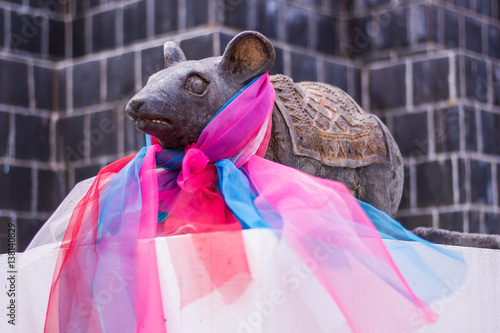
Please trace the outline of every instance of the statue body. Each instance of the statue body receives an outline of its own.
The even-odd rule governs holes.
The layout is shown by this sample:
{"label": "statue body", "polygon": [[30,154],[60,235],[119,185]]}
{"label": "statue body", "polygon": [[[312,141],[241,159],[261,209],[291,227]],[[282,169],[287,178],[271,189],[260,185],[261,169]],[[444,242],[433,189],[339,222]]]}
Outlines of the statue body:
{"label": "statue body", "polygon": [[[402,157],[396,144],[388,129],[376,116],[366,112],[347,94],[338,88],[324,83],[310,82],[294,83],[290,78],[283,75],[275,75],[270,78],[275,88],[276,98],[273,114],[273,127],[266,158],[298,169],[315,176],[336,180],[344,183],[357,198],[371,204],[392,216],[396,213],[401,197],[404,177]],[[167,42],[164,47],[165,69],[151,76],[147,84],[127,105],[127,113],[134,121],[137,129],[158,139],[161,146],[166,149],[183,149],[197,140],[204,127],[224,104],[255,78],[269,71],[275,60],[274,48],[268,39],[259,33],[248,31],[239,34],[229,43],[222,57],[213,57],[195,61],[187,61],[181,49],[174,42]]]}

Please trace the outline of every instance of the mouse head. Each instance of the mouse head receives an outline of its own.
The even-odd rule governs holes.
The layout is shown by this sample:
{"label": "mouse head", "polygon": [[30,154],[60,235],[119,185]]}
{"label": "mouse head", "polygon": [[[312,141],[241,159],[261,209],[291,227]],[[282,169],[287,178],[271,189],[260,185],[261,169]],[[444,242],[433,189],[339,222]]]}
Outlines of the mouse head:
{"label": "mouse head", "polygon": [[170,42],[165,43],[164,48],[165,68],[150,77],[145,87],[130,100],[126,109],[127,115],[135,121],[135,125],[138,130],[157,138],[162,148],[175,149],[181,149],[197,140],[205,126],[225,103],[248,83],[255,78],[269,71],[275,61],[275,51],[269,40],[258,32],[247,31],[241,33],[232,39],[228,45],[222,57],[213,57],[195,61],[187,61],[184,54],[177,44]]}

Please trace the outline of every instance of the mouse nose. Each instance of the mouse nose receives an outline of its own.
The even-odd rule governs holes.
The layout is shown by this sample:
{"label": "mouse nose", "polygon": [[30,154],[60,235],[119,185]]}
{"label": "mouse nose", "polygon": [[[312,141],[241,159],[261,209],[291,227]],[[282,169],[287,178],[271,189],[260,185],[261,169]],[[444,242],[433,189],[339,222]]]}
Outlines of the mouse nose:
{"label": "mouse nose", "polygon": [[139,111],[142,105],[144,105],[145,102],[143,100],[137,99],[133,99],[127,104],[126,111],[127,115],[130,117],[135,119],[139,114]]}

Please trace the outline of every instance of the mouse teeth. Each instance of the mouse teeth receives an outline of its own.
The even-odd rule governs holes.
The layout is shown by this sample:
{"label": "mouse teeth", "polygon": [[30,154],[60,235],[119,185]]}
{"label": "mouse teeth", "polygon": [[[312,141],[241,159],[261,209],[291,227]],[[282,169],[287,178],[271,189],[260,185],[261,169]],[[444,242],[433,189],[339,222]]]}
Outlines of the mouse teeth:
{"label": "mouse teeth", "polygon": [[169,122],[167,121],[155,119],[154,120],[150,120],[148,121],[160,124],[169,124]]}

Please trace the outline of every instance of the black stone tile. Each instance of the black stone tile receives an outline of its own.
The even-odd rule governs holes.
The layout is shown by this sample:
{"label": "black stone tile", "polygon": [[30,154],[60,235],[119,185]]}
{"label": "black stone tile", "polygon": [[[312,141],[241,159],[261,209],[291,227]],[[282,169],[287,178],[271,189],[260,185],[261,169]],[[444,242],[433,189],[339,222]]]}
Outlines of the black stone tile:
{"label": "black stone tile", "polygon": [[411,178],[410,169],[408,166],[404,166],[404,177],[403,190],[401,199],[399,207],[400,211],[402,209],[407,209],[411,208]]}
{"label": "black stone tile", "polygon": [[292,79],[296,82],[305,81],[317,81],[317,70],[316,63],[317,59],[314,57],[309,55],[298,53],[291,51],[291,58],[292,64],[291,75]]}
{"label": "black stone tile", "polygon": [[279,1],[269,0],[255,0],[255,4],[257,13],[256,18],[256,30],[262,33],[268,38],[273,39],[277,39],[278,35],[279,26]]}
{"label": "black stone tile", "polygon": [[0,47],[3,47],[4,45],[4,40],[3,36],[5,36],[5,32],[4,28],[5,22],[4,15],[4,11],[1,7],[0,10]]}
{"label": "black stone tile", "polygon": [[[82,14],[86,11],[91,8],[89,0],[78,0],[71,4],[75,9],[75,12],[77,15]],[[109,0],[108,2],[110,2]]]}
{"label": "black stone tile", "polygon": [[67,69],[63,68],[64,69],[59,69],[57,72],[57,97],[56,102],[57,100],[56,109],[59,110],[65,110],[66,108],[66,73]]}
{"label": "black stone tile", "polygon": [[0,187],[0,209],[6,209],[25,212],[31,210],[32,173],[32,169],[24,167],[17,167],[0,165],[0,184],[3,184]]}
{"label": "black stone tile", "polygon": [[487,84],[487,73],[486,62],[478,59],[465,56],[464,58],[465,68],[465,79],[466,97],[484,102],[487,102],[487,95],[488,91]]}
{"label": "black stone tile", "polygon": [[91,158],[108,155],[112,155],[118,153],[117,136],[118,127],[117,115],[113,110],[109,110],[91,114],[90,132],[89,134],[90,154]]}
{"label": "black stone tile", "polygon": [[438,59],[432,59],[416,62],[413,65],[413,100],[415,105],[444,100],[449,99],[449,86],[448,82],[449,66],[448,58],[442,58]]}
{"label": "black stone tile", "polygon": [[462,96],[461,89],[461,74],[460,76],[461,70],[461,60],[462,56],[456,55],[455,58],[455,78],[454,76],[455,82],[455,88],[457,96],[457,97],[461,97]]}
{"label": "black stone tile", "polygon": [[15,157],[20,159],[29,160],[49,161],[50,155],[50,119],[33,116],[26,116],[17,114],[15,117],[15,124],[16,128],[15,135]]}
{"label": "black stone tile", "polygon": [[131,98],[135,93],[135,84],[134,57],[134,53],[129,53],[107,59],[107,100],[108,102]]}
{"label": "black stone tile", "polygon": [[324,68],[325,82],[333,85],[347,92],[348,86],[348,69],[345,65],[329,61],[324,61]]}
{"label": "black stone tile", "polygon": [[403,47],[410,45],[410,29],[409,25],[410,19],[410,10],[407,8],[397,10],[380,14],[374,24],[378,25],[379,34],[377,46],[381,49]]}
{"label": "black stone tile", "polygon": [[476,11],[480,14],[491,17],[492,15],[492,3],[498,1],[484,0],[476,0]]}
{"label": "black stone tile", "polygon": [[108,10],[110,11],[103,12],[93,15],[92,20],[92,52],[97,52],[115,47],[116,43],[115,38],[116,34],[115,27],[116,26],[115,21],[116,19],[115,10]]}
{"label": "black stone tile", "polygon": [[500,66],[494,65],[493,63],[492,68],[492,77],[493,75],[492,83],[493,103],[495,105],[500,105]]}
{"label": "black stone tile", "polygon": [[150,76],[165,68],[164,67],[163,46],[158,46],[146,49],[141,51],[141,75],[142,79],[141,81],[143,86],[146,84]]}
{"label": "black stone tile", "polygon": [[427,155],[429,150],[428,145],[427,112],[421,112],[417,113],[411,113],[393,117],[393,125],[392,132],[393,136],[396,141],[403,156],[407,157],[410,156],[416,156]]}
{"label": "black stone tile", "polygon": [[361,17],[349,19],[347,25],[347,34],[348,40],[344,43],[340,43],[339,47],[340,49],[340,54],[345,57],[354,57],[368,53],[372,50],[372,36],[368,33],[367,27],[369,27],[373,19],[369,16],[365,17]]}
{"label": "black stone tile", "polygon": [[405,76],[406,70],[404,64],[379,69],[371,70],[369,76],[370,110],[381,110],[391,108],[402,107],[406,105],[406,83]]}
{"label": "black stone tile", "polygon": [[8,253],[9,249],[16,251],[17,240],[16,237],[17,232],[16,231],[16,227],[10,217],[6,216],[0,216],[0,254]]}
{"label": "black stone tile", "polygon": [[304,47],[308,47],[308,19],[309,11],[303,7],[291,6],[287,5],[284,9],[284,15],[286,34],[286,41],[291,44]]}
{"label": "black stone tile", "polygon": [[348,80],[352,80],[353,82],[353,86],[352,90],[350,89],[347,91],[351,96],[354,100],[358,102],[358,104],[361,104],[362,97],[361,88],[361,70],[357,68],[353,68],[353,74],[348,76]]}
{"label": "black stone tile", "polygon": [[416,37],[418,42],[438,42],[438,33],[437,12],[436,7],[432,6],[425,5],[417,6],[416,15]]}
{"label": "black stone tile", "polygon": [[28,79],[27,66],[25,63],[9,61],[0,59],[0,103],[18,106],[29,107],[29,94]]}
{"label": "black stone tile", "polygon": [[432,227],[433,225],[432,219],[432,215],[413,215],[411,216],[405,216],[397,217],[397,219],[401,224],[404,227],[409,230],[412,230],[418,227]]}
{"label": "black stone tile", "polygon": [[84,116],[78,116],[74,117],[71,117],[59,119],[56,125],[56,131],[57,153],[58,161],[68,164],[74,164],[82,160],[89,149],[88,142],[84,138]]}
{"label": "black stone tile", "polygon": [[417,165],[416,177],[417,195],[417,207],[426,207],[448,205],[453,204],[453,191],[452,168],[450,159],[442,162],[435,161],[424,163]]}
{"label": "black stone tile", "polygon": [[72,56],[75,58],[85,55],[86,45],[87,41],[85,31],[85,18],[79,18],[72,21]]}
{"label": "black stone tile", "polygon": [[444,36],[444,40],[445,46],[451,48],[455,48],[459,47],[459,37],[460,39],[459,30],[459,17],[457,13],[452,11],[444,10],[444,30],[445,28]]}
{"label": "black stone tile", "polygon": [[304,4],[306,5],[321,6],[322,1],[320,0],[299,0],[298,3]]}
{"label": "black stone tile", "polygon": [[140,1],[127,6],[123,10],[123,44],[128,45],[138,41],[146,39],[146,25],[147,21],[146,16],[146,1]]}
{"label": "black stone tile", "polygon": [[50,170],[38,170],[38,190],[37,194],[38,198],[38,202],[37,211],[42,212],[53,212],[59,205],[62,201],[64,197],[66,185],[66,179],[63,172],[58,172]]}
{"label": "black stone tile", "polygon": [[[219,55],[221,55],[224,53],[225,49],[231,40],[233,39],[234,35],[224,34],[226,33],[220,33],[220,51]],[[275,48],[276,50],[276,47]]]}
{"label": "black stone tile", "polygon": [[499,214],[489,213],[485,213],[484,219],[485,231],[486,234],[500,234],[500,216]]}
{"label": "black stone tile", "polygon": [[208,24],[208,0],[186,0],[186,10],[187,14],[186,19],[186,26],[187,28],[204,25]]}
{"label": "black stone tile", "polygon": [[497,156],[500,155],[500,114],[498,114],[482,110],[481,114],[482,132],[483,148],[484,153]]}
{"label": "black stone tile", "polygon": [[[497,167],[497,185],[496,183],[497,189],[497,193],[500,193],[500,164],[497,164],[496,169]],[[498,198],[498,202],[495,204],[500,205],[500,195]]]}
{"label": "black stone tile", "polygon": [[240,0],[236,1],[222,1],[220,5],[222,6],[223,14],[223,21],[224,25],[230,27],[238,29],[243,30],[247,29],[247,24],[248,26],[247,20],[248,4],[247,0]]}
{"label": "black stone tile", "polygon": [[10,40],[11,48],[14,50],[24,51],[37,54],[41,54],[42,44],[42,37],[43,33],[42,30],[46,25],[46,16],[34,16],[26,14],[19,14],[13,10],[11,13],[11,31]]}
{"label": "black stone tile", "polygon": [[480,212],[476,211],[470,211],[468,212],[469,216],[469,232],[472,233],[480,233]]}
{"label": "black stone tile", "polygon": [[8,140],[10,128],[9,124],[10,122],[10,117],[9,113],[4,112],[0,111],[0,157],[5,156],[9,144]]}
{"label": "black stone tile", "polygon": [[45,221],[38,219],[27,219],[19,218],[17,221],[17,250],[21,252],[25,250],[31,241],[39,230],[43,225]]}
{"label": "black stone tile", "polygon": [[467,201],[467,196],[466,183],[469,179],[469,177],[467,173],[466,172],[466,168],[469,164],[469,160],[467,159],[459,159],[458,162],[458,177],[460,181],[459,182],[459,199],[460,203],[466,203]]}
{"label": "black stone tile", "polygon": [[482,41],[481,22],[466,16],[465,21],[465,45],[467,49],[480,53],[482,52]]}
{"label": "black stone tile", "polygon": [[474,108],[464,107],[464,115],[465,137],[465,147],[466,151],[478,151],[478,137],[476,121],[476,112]]}
{"label": "black stone tile", "polygon": [[273,66],[270,71],[269,70],[270,75],[277,74],[282,74],[284,70],[284,53],[282,49],[280,48],[275,47],[276,58]]}
{"label": "black stone tile", "polygon": [[464,223],[464,213],[460,211],[456,212],[451,212],[443,213],[439,214],[439,228],[454,231],[463,232],[464,228],[463,229]]}
{"label": "black stone tile", "polygon": [[490,163],[471,159],[470,161],[471,189],[471,199],[472,203],[487,204],[493,204],[493,188],[492,177],[491,170],[492,172],[492,167]]}
{"label": "black stone tile", "polygon": [[96,176],[100,170],[101,169],[99,165],[90,165],[92,166],[79,167],[75,168],[75,184],[86,179]]}
{"label": "black stone tile", "polygon": [[488,54],[493,57],[498,58],[500,58],[500,28],[495,27],[493,26],[489,26],[488,29]]}
{"label": "black stone tile", "polygon": [[468,8],[466,9],[470,8],[470,0],[455,0],[454,3],[458,6],[464,8]]}
{"label": "black stone tile", "polygon": [[44,67],[34,66],[34,79],[35,87],[34,85],[35,95],[35,104],[36,108],[51,110],[53,110],[54,95],[54,90],[55,82],[56,78],[54,70]]}
{"label": "black stone tile", "polygon": [[338,35],[338,22],[336,18],[328,15],[316,14],[315,20],[317,25],[316,36],[316,49],[321,52],[329,54],[337,54],[338,52],[337,47],[339,38]]}
{"label": "black stone tile", "polygon": [[44,11],[44,12],[65,13],[66,9],[67,4],[68,6],[68,1],[63,1],[59,0],[53,1],[48,0],[44,1],[36,0],[30,0],[30,6],[34,8],[38,8]]}
{"label": "black stone tile", "polygon": [[460,151],[460,128],[459,111],[457,106],[449,108],[434,111],[434,125],[435,151],[439,153],[444,152],[449,152]]}
{"label": "black stone tile", "polygon": [[175,31],[177,30],[178,22],[177,14],[178,12],[178,0],[155,0],[154,8],[155,26],[155,34],[158,35],[169,32]]}
{"label": "black stone tile", "polygon": [[204,35],[181,41],[180,45],[186,56],[187,60],[197,60],[213,56],[213,34]]}
{"label": "black stone tile", "polygon": [[359,2],[359,7],[362,9],[371,9],[376,7],[385,5],[390,3],[390,0],[362,0],[360,1]]}
{"label": "black stone tile", "polygon": [[145,139],[145,135],[137,130],[134,126],[134,122],[130,119],[126,118],[124,121],[124,145],[126,153],[136,153],[142,147],[146,145]]}
{"label": "black stone tile", "polygon": [[100,65],[99,61],[93,61],[75,65],[73,68],[73,103],[74,107],[80,107],[97,104],[100,102]]}
{"label": "black stone tile", "polygon": [[49,20],[49,46],[48,50],[49,52],[49,56],[57,60],[63,59],[65,56],[65,24],[63,21]]}

